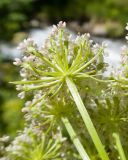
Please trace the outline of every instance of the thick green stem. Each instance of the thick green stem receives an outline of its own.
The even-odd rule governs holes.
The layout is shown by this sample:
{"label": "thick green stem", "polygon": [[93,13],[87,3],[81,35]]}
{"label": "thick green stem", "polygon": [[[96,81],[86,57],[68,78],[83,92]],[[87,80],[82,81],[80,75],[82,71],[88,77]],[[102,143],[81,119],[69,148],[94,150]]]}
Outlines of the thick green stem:
{"label": "thick green stem", "polygon": [[72,80],[73,79],[67,78],[66,77],[66,82],[69,89],[79,111],[82,117],[88,131],[93,141],[94,145],[95,145],[100,157],[101,157],[102,160],[109,160],[109,158],[105,150],[103,145],[102,144],[100,139],[95,128],[89,115],[84,105],[77,89],[76,86]]}
{"label": "thick green stem", "polygon": [[66,128],[68,133],[69,133],[70,137],[74,144],[82,159],[85,160],[90,160],[90,159],[82,145],[73,128],[68,119],[69,118],[63,117],[61,119],[64,124]]}
{"label": "thick green stem", "polygon": [[125,154],[123,148],[121,144],[120,138],[118,133],[113,133],[113,137],[114,137],[117,149],[121,160],[126,160]]}

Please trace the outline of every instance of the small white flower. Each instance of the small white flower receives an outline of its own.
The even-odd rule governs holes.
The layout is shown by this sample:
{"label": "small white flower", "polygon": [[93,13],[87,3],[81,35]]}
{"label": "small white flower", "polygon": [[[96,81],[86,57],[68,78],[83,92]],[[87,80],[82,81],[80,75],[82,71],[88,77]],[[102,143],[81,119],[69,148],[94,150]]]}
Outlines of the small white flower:
{"label": "small white flower", "polygon": [[102,44],[103,47],[106,48],[108,47],[108,43],[104,41]]}
{"label": "small white flower", "polygon": [[89,43],[92,44],[93,42],[93,40],[89,40]]}
{"label": "small white flower", "polygon": [[53,25],[52,31],[51,34],[53,35],[58,32],[58,29],[56,25]]}
{"label": "small white flower", "polygon": [[121,46],[121,49],[124,53],[127,49],[126,45],[125,44],[122,48]]}
{"label": "small white flower", "polygon": [[61,28],[65,28],[66,26],[66,22],[59,21],[61,22],[58,23],[58,27]]}
{"label": "small white flower", "polygon": [[21,146],[17,145],[16,146],[12,146],[12,150],[9,151],[13,151],[18,152],[19,151],[20,152],[22,148]]}
{"label": "small white flower", "polygon": [[33,62],[35,58],[35,56],[31,55],[29,56],[25,56],[23,57],[23,61],[28,62]]}
{"label": "small white flower", "polygon": [[31,101],[27,101],[25,104],[25,107],[27,107],[31,105]]}
{"label": "small white flower", "polygon": [[89,39],[90,37],[90,33],[87,33],[86,35]]}
{"label": "small white flower", "polygon": [[16,85],[16,90],[19,90],[17,91],[22,90],[22,85]]}
{"label": "small white flower", "polygon": [[27,72],[25,68],[22,68],[20,71],[20,76],[24,78],[27,77]]}
{"label": "small white flower", "polygon": [[128,39],[128,35],[124,38],[126,38],[127,41]]}
{"label": "small white flower", "polygon": [[53,29],[57,31],[58,30],[56,25],[53,25]]}
{"label": "small white flower", "polygon": [[128,30],[128,22],[127,25],[125,29]]}
{"label": "small white flower", "polygon": [[38,100],[39,99],[43,96],[40,94],[36,94],[34,97],[34,99]]}
{"label": "small white flower", "polygon": [[17,66],[21,65],[22,62],[21,61],[19,58],[15,58],[15,61],[12,63]]}
{"label": "small white flower", "polygon": [[37,47],[37,45],[34,41],[33,39],[29,38],[27,39],[26,39],[22,42],[21,42],[17,48],[17,49],[22,51],[25,52],[26,51],[28,47]]}
{"label": "small white flower", "polygon": [[98,49],[99,47],[99,43],[98,45],[97,43],[93,45],[94,50],[95,49]]}
{"label": "small white flower", "polygon": [[24,107],[24,109],[23,107],[21,111],[24,113],[29,112],[29,108],[28,107]]}
{"label": "small white flower", "polygon": [[66,22],[63,22],[63,27],[66,27]]}
{"label": "small white flower", "polygon": [[18,94],[19,99],[20,97],[22,100],[25,96],[25,92],[24,91]]}
{"label": "small white flower", "polygon": [[7,142],[9,140],[9,136],[2,136],[4,137],[0,138],[0,141],[5,142]]}
{"label": "small white flower", "polygon": [[64,157],[65,155],[65,153],[63,153],[62,152],[61,157]]}

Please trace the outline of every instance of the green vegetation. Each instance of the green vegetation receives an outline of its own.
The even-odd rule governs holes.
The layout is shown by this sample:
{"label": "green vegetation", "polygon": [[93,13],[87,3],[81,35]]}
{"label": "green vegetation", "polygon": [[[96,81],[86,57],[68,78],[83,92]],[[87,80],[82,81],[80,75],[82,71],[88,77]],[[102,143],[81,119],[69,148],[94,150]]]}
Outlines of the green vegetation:
{"label": "green vegetation", "polygon": [[[128,1],[126,0],[93,0],[89,1],[87,0],[67,0],[63,1],[59,0],[49,0],[45,1],[39,0],[1,0],[0,3],[0,13],[1,17],[0,22],[0,35],[1,35],[0,39],[9,39],[13,37],[14,33],[28,29],[29,29],[30,25],[30,21],[34,19],[40,22],[57,22],[60,20],[64,20],[68,21],[75,20],[82,24],[83,22],[94,21],[99,23],[100,22],[106,23],[107,21],[108,27],[108,32],[110,32],[110,34],[108,35],[115,36],[120,36],[122,35],[124,31],[124,27],[127,21],[128,9]],[[115,26],[113,29],[113,24],[117,24],[118,29],[117,33],[112,33],[115,32]]]}
{"label": "green vegetation", "polygon": [[[104,62],[104,45],[95,45],[89,41],[89,34],[85,34],[83,37],[79,35],[74,41],[70,41],[69,36],[64,29],[66,24],[60,21],[58,29],[54,26],[53,33],[51,33],[51,41],[47,41],[44,51],[49,54],[43,56],[42,51],[38,51],[34,42],[30,39],[26,40],[28,56],[22,61],[23,65],[21,68],[25,67],[26,71],[22,70],[20,74],[30,76],[25,79],[27,81],[19,81],[19,69],[14,67],[11,60],[3,60],[0,53],[0,136],[7,135],[14,139],[11,143],[0,138],[0,157],[8,155],[10,156],[8,160],[24,160],[28,159],[39,160],[52,159],[54,156],[56,160],[77,160],[86,158],[92,160],[97,160],[101,159],[106,160],[113,160],[117,159],[126,160],[128,156],[128,124],[128,101],[127,97],[128,79],[128,67],[127,63],[128,57],[128,47],[123,48],[122,60],[120,68],[118,69],[122,71],[105,78],[103,75],[107,65]],[[45,1],[41,0],[0,0],[0,41],[6,40],[10,42],[17,33],[18,37],[22,36],[24,31],[26,32],[33,27],[41,27],[45,24],[50,25],[61,20],[65,20],[70,23],[76,21],[81,27],[86,23],[90,23],[95,25],[100,24],[104,24],[107,29],[107,36],[114,37],[122,37],[125,33],[124,28],[128,20],[128,0],[64,0],[49,0]],[[19,86],[22,92],[18,96],[22,98],[25,96],[25,100],[21,100],[17,97],[17,93],[14,86],[8,82],[14,82]],[[35,19],[36,25],[32,24]],[[19,145],[21,150],[17,151]],[[19,59],[15,64],[20,63]],[[21,49],[25,48],[21,45]],[[8,144],[10,144],[8,149]]]}
{"label": "green vegetation", "polygon": [[15,136],[17,130],[21,129],[23,126],[23,116],[21,112],[21,108],[23,107],[23,101],[19,100],[15,91],[15,88],[11,86],[8,82],[8,81],[13,80],[16,78],[18,78],[18,71],[12,64],[12,62],[2,62],[0,65],[0,101],[0,124],[1,122],[0,129],[0,136],[4,135],[2,134],[7,134],[11,136]]}
{"label": "green vegetation", "polygon": [[29,15],[30,17],[31,6],[31,2],[34,0],[1,0],[0,3],[0,13],[1,17],[0,22],[0,31],[1,39],[8,39],[12,38],[12,36],[15,32],[20,31],[20,30],[25,28],[28,23],[29,19],[30,21]]}
{"label": "green vegetation", "polygon": [[[2,155],[5,160],[29,160],[27,159],[40,160],[52,159],[59,160],[80,160],[113,160],[117,159],[126,160],[128,156],[128,135],[127,137],[128,127],[127,125],[128,121],[128,95],[127,91],[128,87],[128,67],[127,63],[128,57],[128,47],[126,46],[122,47],[121,59],[121,63],[117,71],[108,75],[104,76],[107,66],[104,60],[105,56],[104,56],[106,45],[105,43],[100,44],[93,44],[89,34],[77,35],[77,37],[71,38],[70,32],[66,29],[66,23],[61,21],[56,26],[54,25],[49,35],[41,49],[40,49],[33,39],[29,38],[23,41],[18,47],[22,54],[22,58],[16,58],[14,64],[20,67],[20,74],[21,78],[9,83],[16,85],[16,88],[19,92],[18,97],[26,101],[22,111],[24,112],[25,122],[25,126],[8,146],[2,147]],[[0,140],[7,140],[3,136]],[[128,31],[128,23],[126,28]],[[11,106],[10,101],[9,104]]]}

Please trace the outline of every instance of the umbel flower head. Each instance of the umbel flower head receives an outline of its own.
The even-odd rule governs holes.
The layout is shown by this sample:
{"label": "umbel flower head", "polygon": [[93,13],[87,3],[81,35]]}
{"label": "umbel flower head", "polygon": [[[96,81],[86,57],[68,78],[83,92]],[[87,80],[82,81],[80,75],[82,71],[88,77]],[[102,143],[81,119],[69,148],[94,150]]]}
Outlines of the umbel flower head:
{"label": "umbel flower head", "polygon": [[25,40],[20,44],[18,48],[22,51],[23,55],[21,59],[16,58],[14,64],[21,67],[20,75],[23,79],[20,81],[12,82],[17,85],[16,89],[21,91],[18,96],[23,99],[26,93],[24,92],[41,90],[43,96],[45,94],[54,96],[64,87],[66,78],[68,77],[73,79],[77,79],[81,77],[88,78],[99,81],[95,76],[104,68],[103,55],[105,46],[103,43],[101,46],[97,44],[92,44],[92,40],[88,39],[91,37],[89,34],[79,35],[73,39],[70,34],[66,29],[66,23],[61,21],[57,26],[53,25],[52,31],[41,47],[38,47],[36,43],[30,38]]}
{"label": "umbel flower head", "polygon": [[[113,73],[113,76],[115,80],[115,82],[113,86],[114,86],[114,91],[116,88],[116,94],[117,92],[122,96],[128,96],[128,91],[127,93],[128,85],[128,45],[123,45],[125,46],[121,47],[121,60],[120,64],[121,64],[116,72]],[[127,43],[128,41],[128,35],[127,33],[126,37]],[[128,24],[127,22],[126,30],[128,30]]]}
{"label": "umbel flower head", "polygon": [[14,140],[6,149],[7,155],[8,160],[28,160],[26,159],[35,160],[53,159],[58,160],[61,156],[60,147],[61,149],[62,138],[60,137],[59,136],[60,133],[58,133],[58,137],[57,139],[54,134],[54,137],[49,137],[48,135],[41,133],[37,133],[37,127],[36,130],[31,126],[24,129],[23,132],[19,133],[19,134]]}

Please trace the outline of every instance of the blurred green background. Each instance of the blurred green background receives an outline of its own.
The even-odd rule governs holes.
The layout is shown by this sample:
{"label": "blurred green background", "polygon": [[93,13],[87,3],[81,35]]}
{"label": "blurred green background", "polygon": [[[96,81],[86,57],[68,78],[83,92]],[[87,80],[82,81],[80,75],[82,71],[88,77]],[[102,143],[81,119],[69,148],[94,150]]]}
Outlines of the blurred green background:
{"label": "blurred green background", "polygon": [[[125,36],[125,26],[128,21],[128,0],[66,0],[6,0],[0,0],[0,47],[1,47],[1,44],[5,43],[13,45],[17,45],[22,39],[27,37],[29,30],[36,28],[43,28],[48,26],[61,20],[66,21],[68,26],[72,31],[79,32],[90,32],[94,35],[105,37],[118,38]],[[6,134],[13,136],[15,136],[17,130],[22,129],[24,120],[22,112],[21,114],[21,109],[24,104],[24,101],[17,98],[17,93],[14,86],[11,85],[7,82],[17,80],[19,75],[18,72],[19,72],[18,68],[12,65],[12,59],[7,57],[3,56],[1,48],[0,48],[0,136]]]}

